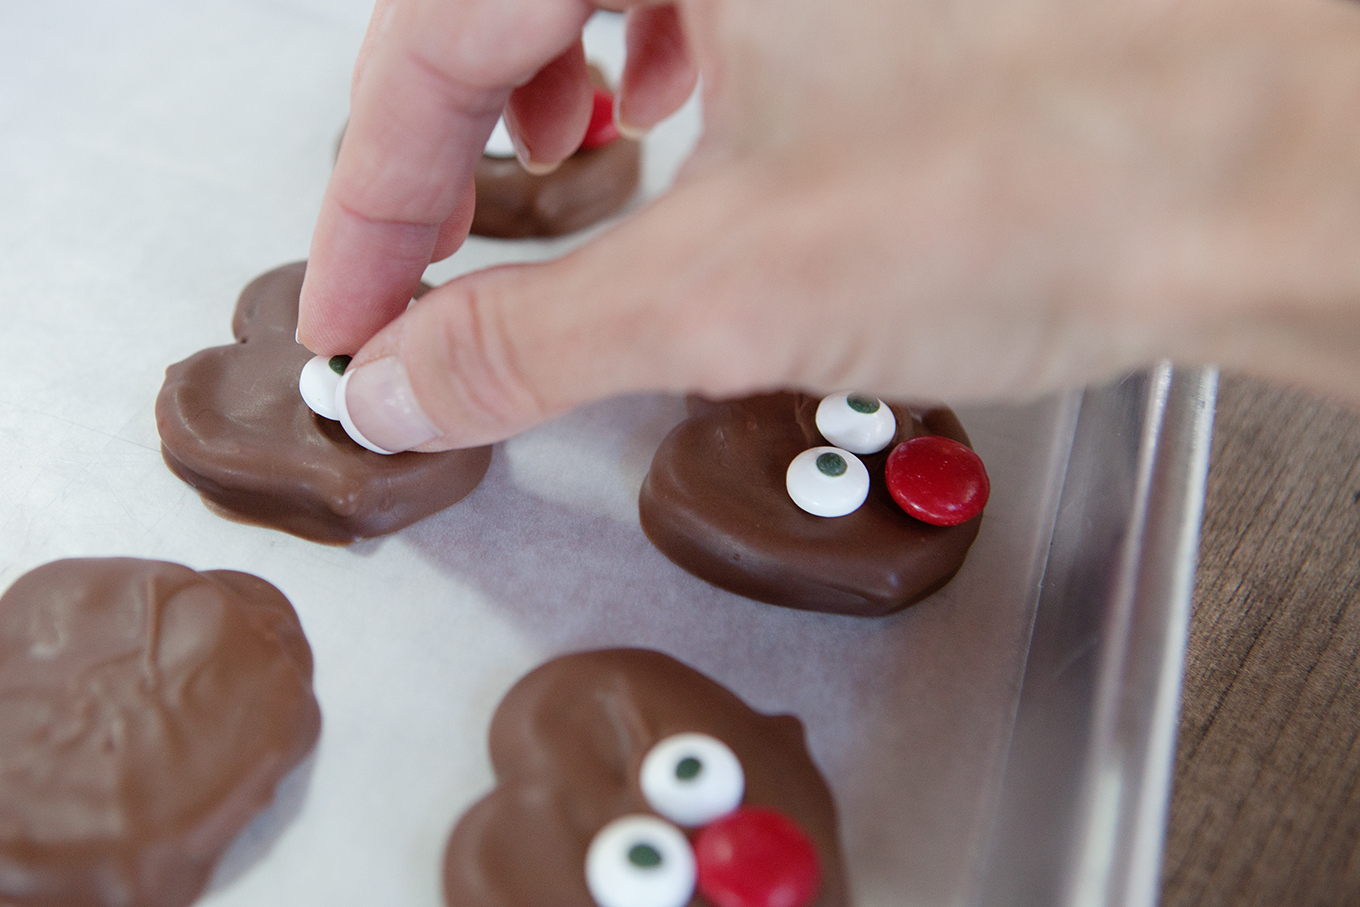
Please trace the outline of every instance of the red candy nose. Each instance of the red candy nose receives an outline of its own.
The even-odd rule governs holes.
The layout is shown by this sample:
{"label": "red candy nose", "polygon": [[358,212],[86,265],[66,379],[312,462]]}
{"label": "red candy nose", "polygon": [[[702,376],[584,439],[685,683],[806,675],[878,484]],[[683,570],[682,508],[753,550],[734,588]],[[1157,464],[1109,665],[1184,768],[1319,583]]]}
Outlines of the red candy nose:
{"label": "red candy nose", "polygon": [[697,887],[704,899],[714,907],[807,907],[816,896],[820,881],[820,867],[815,846],[792,821],[775,811],[761,808],[741,808],[714,821],[699,833],[694,844],[697,867]]}
{"label": "red candy nose", "polygon": [[944,437],[924,435],[912,438],[898,445],[889,456],[885,465],[885,477],[889,493],[907,513],[924,522],[940,526],[958,525],[978,515],[985,508],[990,492],[990,483],[981,458],[966,445]]}
{"label": "red candy nose", "polygon": [[613,119],[613,97],[611,93],[599,88],[594,88],[592,116],[580,148],[587,150],[605,146],[620,136]]}

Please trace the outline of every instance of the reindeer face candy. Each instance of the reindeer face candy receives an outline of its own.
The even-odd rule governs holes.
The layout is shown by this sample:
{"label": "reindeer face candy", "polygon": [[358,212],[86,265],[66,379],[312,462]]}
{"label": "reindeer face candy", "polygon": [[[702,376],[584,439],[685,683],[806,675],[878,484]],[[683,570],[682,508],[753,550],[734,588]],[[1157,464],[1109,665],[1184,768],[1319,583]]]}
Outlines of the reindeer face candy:
{"label": "reindeer face candy", "polygon": [[750,598],[792,608],[862,616],[880,616],[898,611],[939,589],[958,571],[977,533],[990,488],[986,473],[955,414],[946,408],[912,408],[854,394],[836,394],[823,399],[792,393],[778,393],[719,403],[692,399],[689,419],[673,429],[657,450],[639,498],[641,525],[650,540],[674,562],[708,582]]}
{"label": "reindeer face candy", "polygon": [[848,903],[831,794],[806,751],[801,723],[793,717],[758,714],[722,686],[667,656],[647,650],[619,649],[574,654],[557,659],[528,674],[505,696],[492,721],[489,744],[498,786],[459,820],[447,846],[444,868],[445,896],[450,907],[779,907],[839,907]]}

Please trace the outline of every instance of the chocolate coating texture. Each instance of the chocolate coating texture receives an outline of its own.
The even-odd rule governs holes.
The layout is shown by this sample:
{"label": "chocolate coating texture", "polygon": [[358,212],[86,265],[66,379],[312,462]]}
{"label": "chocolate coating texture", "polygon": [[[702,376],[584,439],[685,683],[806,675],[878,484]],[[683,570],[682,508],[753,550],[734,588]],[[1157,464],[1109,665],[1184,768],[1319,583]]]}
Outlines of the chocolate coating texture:
{"label": "chocolate coating texture", "polygon": [[393,532],[460,501],[480,482],[490,464],[490,446],[438,453],[402,453],[386,456],[367,451],[351,440],[338,423],[315,415],[301,399],[297,379],[312,354],[295,341],[299,295],[306,263],[291,263],[253,280],[241,293],[232,323],[236,344],[207,349],[169,367],[155,407],[165,464],[178,476],[199,491],[205,501],[229,517],[283,530],[319,542],[343,543]]}
{"label": "chocolate coating texture", "polygon": [[321,717],[311,688],[312,656],[292,606],[276,588],[255,576],[233,571],[201,572],[166,562],[116,558],[60,560],[22,576],[0,599],[0,904],[36,907],[183,907],[200,894],[219,856],[254,815],[272,800],[276,784],[315,746]]}
{"label": "chocolate coating texture", "polygon": [[894,613],[938,590],[956,574],[978,532],[981,516],[954,527],[931,526],[907,515],[889,495],[884,477],[884,462],[895,445],[920,434],[941,435],[968,444],[968,438],[956,416],[946,408],[917,409],[890,403],[898,424],[896,436],[882,452],[861,457],[872,480],[867,500],[857,511],[841,517],[818,517],[801,510],[786,493],[786,472],[790,461],[805,449],[826,444],[814,424],[818,398],[794,393],[775,393],[722,403],[692,399],[689,418],[670,432],[656,452],[639,497],[641,525],[649,539],[675,563],[710,583],[747,597],[790,608],[869,617]]}
{"label": "chocolate coating texture", "polygon": [[638,143],[622,137],[599,148],[578,150],[549,175],[531,175],[515,159],[482,155],[475,169],[476,202],[471,232],[477,235],[509,239],[558,236],[583,229],[619,211],[635,193],[640,176],[640,148]]}
{"label": "chocolate coating texture", "polygon": [[[835,809],[828,789],[807,752],[801,723],[793,716],[759,714],[718,683],[662,653],[635,649],[614,649],[566,655],[540,667],[515,684],[497,709],[490,729],[490,754],[498,786],[464,815],[450,837],[444,860],[445,897],[449,907],[595,907],[584,878],[585,854],[596,832],[619,815],[651,813],[638,782],[642,760],[653,745],[667,736],[692,730],[724,741],[740,759],[746,778],[745,805],[775,808],[798,824],[818,850],[823,880],[814,907],[841,907],[849,903],[839,845]],[[707,902],[696,893],[690,907],[706,907]]]}

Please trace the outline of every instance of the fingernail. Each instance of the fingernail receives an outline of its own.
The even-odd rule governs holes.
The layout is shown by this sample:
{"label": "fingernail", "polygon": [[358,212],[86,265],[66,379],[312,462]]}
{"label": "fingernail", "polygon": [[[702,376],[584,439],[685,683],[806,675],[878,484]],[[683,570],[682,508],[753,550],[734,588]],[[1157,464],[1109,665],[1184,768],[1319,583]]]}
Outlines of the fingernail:
{"label": "fingernail", "polygon": [[561,162],[549,163],[538,163],[532,160],[529,149],[517,135],[512,134],[512,143],[515,150],[516,157],[525,171],[534,176],[541,176],[549,174],[556,170]]}
{"label": "fingernail", "polygon": [[537,176],[545,176],[551,174],[560,166],[560,162],[546,163],[539,163],[521,157],[520,161],[521,165],[530,175]]}
{"label": "fingernail", "polygon": [[639,127],[633,126],[621,120],[616,120],[615,125],[618,131],[624,138],[635,141],[639,141],[645,137],[650,132],[650,127]]}
{"label": "fingernail", "polygon": [[336,401],[341,423],[349,436],[363,447],[380,454],[388,454],[408,450],[438,438],[442,433],[420,406],[416,398],[403,363],[397,357],[387,356],[346,371],[336,390]]}
{"label": "fingernail", "polygon": [[636,141],[641,140],[650,131],[650,127],[637,127],[626,122],[623,118],[621,108],[622,92],[614,94],[613,118],[615,127],[623,137]]}

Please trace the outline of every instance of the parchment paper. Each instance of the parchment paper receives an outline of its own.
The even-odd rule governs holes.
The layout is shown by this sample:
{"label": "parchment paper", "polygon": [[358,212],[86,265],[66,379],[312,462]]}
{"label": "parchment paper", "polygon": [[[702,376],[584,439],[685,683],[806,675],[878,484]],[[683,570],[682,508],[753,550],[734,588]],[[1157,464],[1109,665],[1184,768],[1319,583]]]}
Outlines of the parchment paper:
{"label": "parchment paper", "polygon": [[[859,904],[952,904],[966,901],[1005,753],[1039,580],[1071,436],[1075,398],[1054,399],[1024,408],[959,411],[990,471],[994,493],[972,555],[954,582],[932,599],[889,620],[868,621],[784,611],[716,590],[675,567],[647,543],[638,526],[636,495],[656,444],[683,413],[680,400],[642,396],[591,406],[498,447],[487,479],[465,502],[391,537],[338,549],[218,518],[162,465],[152,409],[165,366],[205,346],[228,343],[235,296],[254,275],[304,255],[347,105],[349,70],[369,12],[364,0],[48,0],[0,3],[0,391],[0,586],[56,557],[131,555],[254,572],[279,586],[295,604],[314,650],[324,729],[316,758],[286,784],[278,805],[237,844],[205,905],[438,905],[443,842],[460,813],[490,786],[484,731],[499,697],[523,673],[562,651],[613,645],[655,646],[714,676],[760,709],[798,714],[837,797],[853,889]],[[694,104],[648,138],[645,187],[652,195],[667,183],[699,128]],[[577,239],[536,243],[475,240],[427,276],[436,282],[485,263],[557,255]],[[617,72],[621,23],[610,15],[591,22],[591,55]]]}

